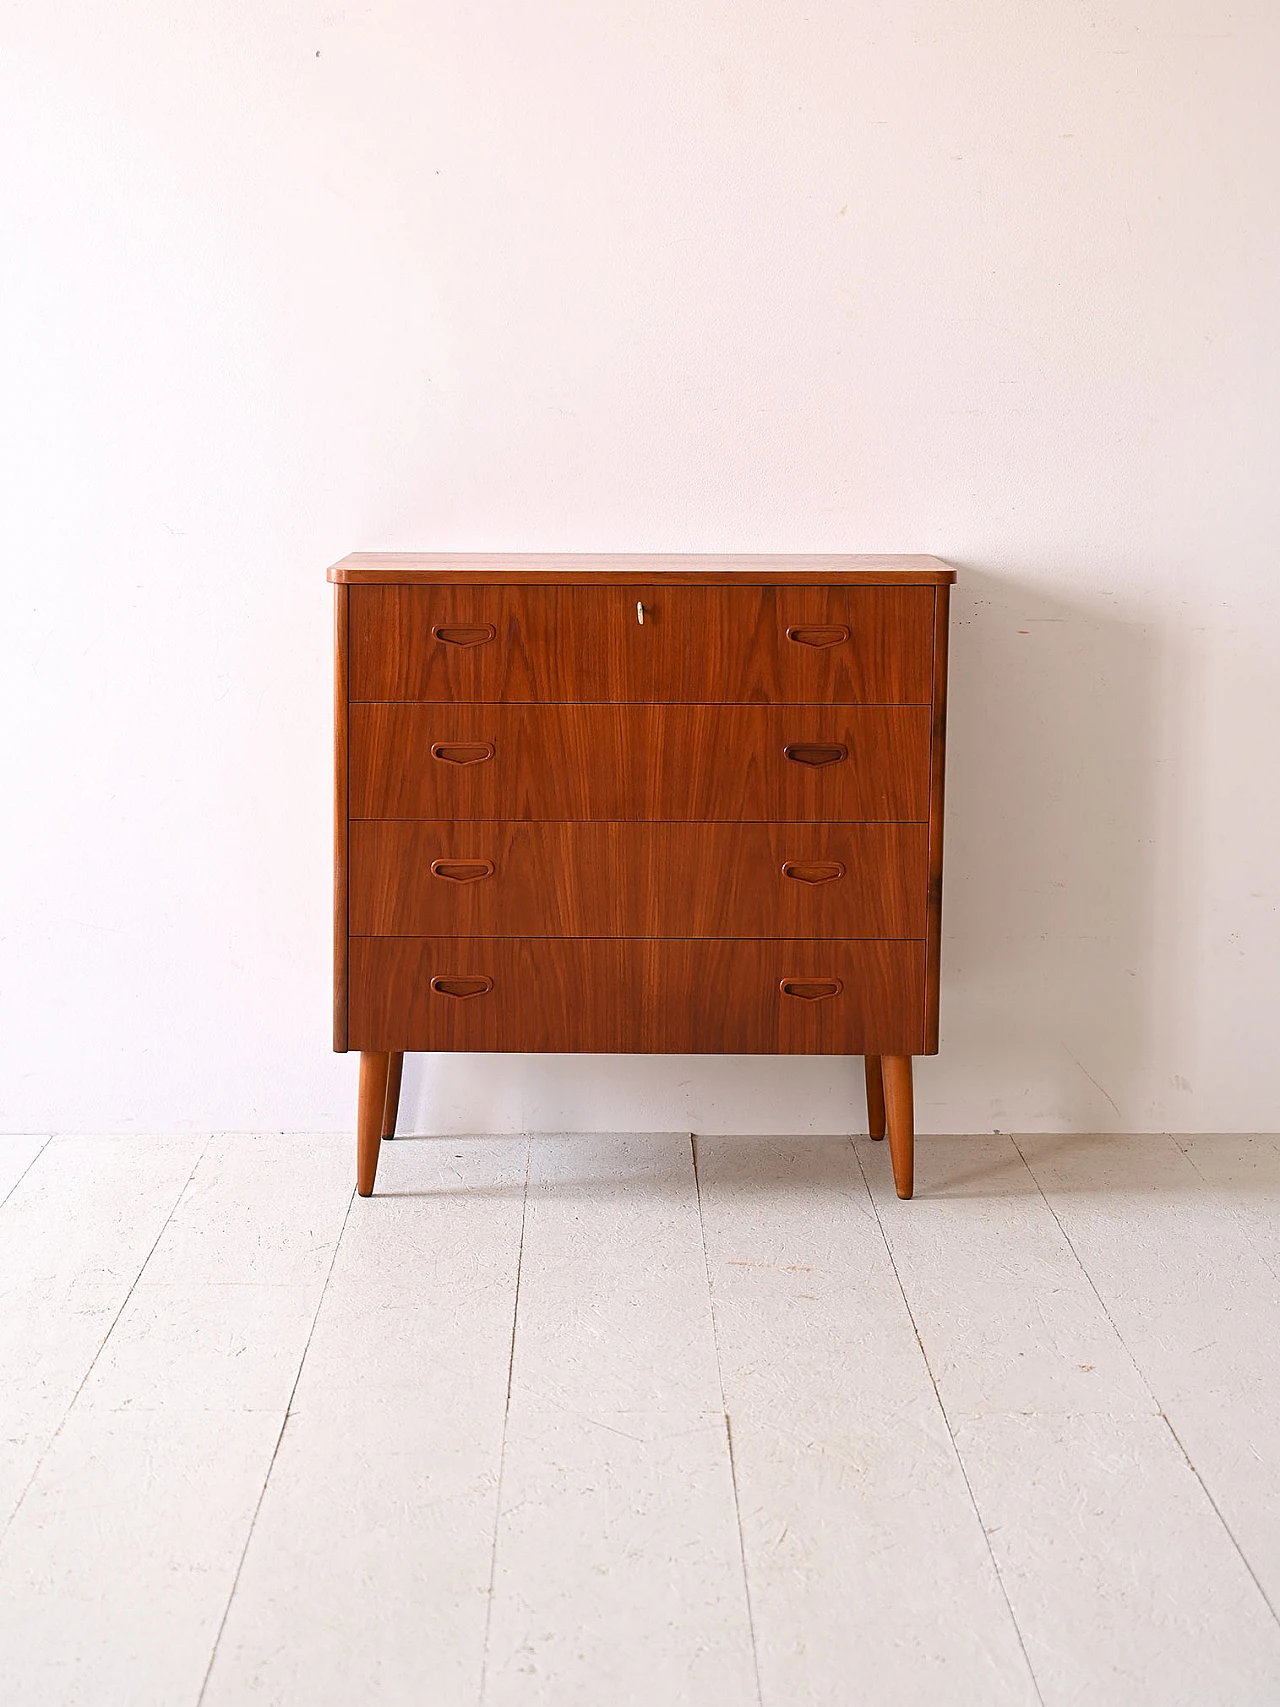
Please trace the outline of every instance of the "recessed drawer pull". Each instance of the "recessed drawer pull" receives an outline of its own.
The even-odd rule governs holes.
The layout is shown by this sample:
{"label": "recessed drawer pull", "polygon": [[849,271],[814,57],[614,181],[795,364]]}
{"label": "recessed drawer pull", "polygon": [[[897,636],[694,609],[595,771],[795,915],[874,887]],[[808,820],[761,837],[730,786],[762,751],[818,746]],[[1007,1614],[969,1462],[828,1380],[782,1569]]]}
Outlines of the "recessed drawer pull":
{"label": "recessed drawer pull", "polygon": [[432,743],[431,752],[433,757],[439,761],[461,766],[471,765],[493,759],[495,751],[494,745],[488,742],[462,743],[438,743]]}
{"label": "recessed drawer pull", "polygon": [[496,627],[492,624],[436,626],[432,629],[433,636],[444,644],[460,647],[471,647],[478,646],[493,640],[496,636]]}
{"label": "recessed drawer pull", "polygon": [[493,989],[493,979],[488,976],[434,976],[429,983],[434,992],[456,999],[468,999],[486,994]]}
{"label": "recessed drawer pull", "polygon": [[815,980],[793,979],[783,979],[780,984],[781,993],[809,1002],[814,1002],[838,995],[843,987],[842,981],[838,979]]}
{"label": "recessed drawer pull", "polygon": [[813,648],[828,648],[846,641],[850,638],[850,630],[846,625],[802,625],[789,627],[786,631],[788,639],[796,643]]}
{"label": "recessed drawer pull", "polygon": [[793,762],[811,767],[822,767],[842,761],[848,756],[848,748],[842,744],[802,743],[787,744],[784,750],[786,757]]}
{"label": "recessed drawer pull", "polygon": [[846,868],[842,863],[837,861],[786,861],[782,867],[783,875],[788,878],[809,885],[823,884],[844,877]]}
{"label": "recessed drawer pull", "polygon": [[455,883],[470,883],[493,875],[495,868],[493,862],[488,860],[458,860],[436,859],[431,862],[430,870],[434,876]]}

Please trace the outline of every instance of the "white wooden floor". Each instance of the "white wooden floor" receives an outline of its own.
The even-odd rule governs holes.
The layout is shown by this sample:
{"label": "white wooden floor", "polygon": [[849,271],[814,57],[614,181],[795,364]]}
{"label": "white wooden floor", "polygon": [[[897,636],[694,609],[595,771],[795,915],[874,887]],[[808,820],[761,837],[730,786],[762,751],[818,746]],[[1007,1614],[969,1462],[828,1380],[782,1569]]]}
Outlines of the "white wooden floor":
{"label": "white wooden floor", "polygon": [[0,1700],[8,1707],[324,1706],[836,1707],[1045,1703],[1045,1707],[1275,1707],[1280,1686],[1280,1138],[923,1138],[913,1204],[895,1200],[885,1146],[849,1140],[651,1136],[397,1141],[384,1147],[377,1197],[353,1201],[351,1142],[290,1137],[0,1139]]}

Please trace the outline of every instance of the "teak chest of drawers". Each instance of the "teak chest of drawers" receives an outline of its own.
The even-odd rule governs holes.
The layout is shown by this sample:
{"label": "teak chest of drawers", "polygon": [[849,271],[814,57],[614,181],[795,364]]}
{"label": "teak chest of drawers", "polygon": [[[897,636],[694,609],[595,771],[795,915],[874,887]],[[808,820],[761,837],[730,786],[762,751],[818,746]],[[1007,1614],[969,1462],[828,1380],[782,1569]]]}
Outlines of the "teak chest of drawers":
{"label": "teak chest of drawers", "polygon": [[618,557],[356,554],[328,570],[336,591],[335,1049],[361,1051],[357,1155],[358,1192],[372,1193],[381,1138],[394,1133],[405,1050],[863,1055],[871,1135],[889,1137],[898,1195],[912,1195],[912,1056],[937,1052],[948,589],[955,572],[934,557]]}

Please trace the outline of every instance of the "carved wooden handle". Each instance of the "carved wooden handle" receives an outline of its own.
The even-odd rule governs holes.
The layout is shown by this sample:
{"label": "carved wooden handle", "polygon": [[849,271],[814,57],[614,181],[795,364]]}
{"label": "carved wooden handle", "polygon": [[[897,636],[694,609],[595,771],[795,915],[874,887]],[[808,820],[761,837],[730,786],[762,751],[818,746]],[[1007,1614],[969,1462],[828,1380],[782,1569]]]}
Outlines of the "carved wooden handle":
{"label": "carved wooden handle", "polygon": [[436,976],[431,979],[430,986],[433,991],[455,999],[468,999],[483,995],[493,989],[493,978],[483,976]]}
{"label": "carved wooden handle", "polygon": [[438,625],[432,628],[432,632],[436,639],[448,645],[462,647],[473,647],[492,641],[496,636],[496,627],[492,624],[476,624],[472,625]]}
{"label": "carved wooden handle", "polygon": [[461,766],[472,765],[494,758],[495,749],[492,743],[483,742],[463,743],[439,743],[432,744],[431,753],[434,758],[443,762]]}
{"label": "carved wooden handle", "polygon": [[837,861],[785,861],[782,867],[783,875],[790,879],[810,885],[822,884],[844,877],[846,868],[842,863]]}
{"label": "carved wooden handle", "polygon": [[495,867],[491,860],[456,860],[438,859],[431,862],[430,870],[434,876],[455,883],[470,883],[493,875]]}
{"label": "carved wooden handle", "polygon": [[849,756],[846,745],[831,743],[791,743],[784,748],[785,756],[793,762],[811,767],[820,767],[840,762]]}
{"label": "carved wooden handle", "polygon": [[839,995],[843,987],[842,981],[838,979],[815,980],[793,979],[785,979],[780,982],[781,993],[806,1001],[813,1002]]}
{"label": "carved wooden handle", "polygon": [[850,630],[847,626],[834,624],[826,625],[815,624],[791,626],[786,631],[788,639],[796,643],[813,648],[827,648],[849,640]]}

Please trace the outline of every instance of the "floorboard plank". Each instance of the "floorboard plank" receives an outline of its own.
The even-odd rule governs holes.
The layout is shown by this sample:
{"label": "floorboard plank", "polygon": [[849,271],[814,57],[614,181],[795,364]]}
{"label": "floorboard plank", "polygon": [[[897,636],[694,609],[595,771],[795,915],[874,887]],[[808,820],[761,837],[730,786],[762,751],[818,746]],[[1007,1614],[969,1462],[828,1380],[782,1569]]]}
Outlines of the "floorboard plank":
{"label": "floorboard plank", "polygon": [[485,1707],[600,1707],[684,1707],[754,1707],[758,1700],[732,1483],[688,1136],[538,1138],[533,1144],[486,1672]]}
{"label": "floorboard plank", "polygon": [[1224,1209],[1230,1212],[1273,1273],[1280,1276],[1280,1135],[1271,1134],[1179,1135],[1174,1141]]}
{"label": "floorboard plank", "polygon": [[238,1707],[245,1702],[335,1707],[430,1703],[432,1707],[474,1707],[479,1697],[527,1160],[526,1140],[401,1139],[383,1148],[376,1195],[352,1206],[211,1672],[204,1707]]}
{"label": "floorboard plank", "polygon": [[91,1366],[187,1182],[205,1144],[205,1137],[85,1137],[54,1138],[41,1149],[0,1208],[0,1507],[1,1535]]}
{"label": "floorboard plank", "polygon": [[0,1398],[0,1494],[22,1502],[0,1548],[0,1702],[39,1707],[195,1707],[212,1658],[202,1707],[400,1707],[616,1707],[933,1707],[939,1700],[1052,1707],[1271,1707],[1280,1695],[1280,1511],[1280,1141],[1273,1137],[920,1139],[915,1200],[897,1201],[884,1145],[813,1139],[700,1139],[696,1174],[687,1136],[400,1140],[385,1146],[376,1197],[353,1202],[350,1139],[273,1137],[0,1141]]}
{"label": "floorboard plank", "polygon": [[917,1146],[917,1196],[900,1205],[880,1146],[858,1145],[896,1264],[1047,1707],[1087,1702],[1118,1707],[1140,1700],[1193,1703],[1264,1702],[1280,1683],[1280,1635],[1217,1515],[1158,1412],[1156,1400],[1012,1140],[996,1137],[921,1139]]}
{"label": "floorboard plank", "polygon": [[1025,1156],[1144,1377],[1274,1608],[1280,1608],[1280,1288],[1276,1260],[1280,1255],[1280,1159],[1268,1144],[1211,1139],[1178,1142],[1162,1137],[1128,1136],[1111,1139],[1044,1137],[1018,1139]]}
{"label": "floorboard plank", "polygon": [[0,1208],[49,1141],[48,1135],[0,1135]]}
{"label": "floorboard plank", "polygon": [[718,1345],[729,1411],[764,1707],[930,1707],[942,1700],[1022,1704],[1036,1699],[1028,1668],[853,1151],[847,1138],[699,1138],[699,1176]]}
{"label": "floorboard plank", "polygon": [[281,1422],[268,1412],[123,1412],[89,1409],[70,1419],[41,1468],[0,1555],[0,1699],[26,1707],[194,1707]]}
{"label": "floorboard plank", "polygon": [[1158,1407],[1011,1137],[995,1135],[917,1140],[919,1191],[907,1204],[897,1200],[885,1145],[862,1139],[856,1145],[940,1398],[953,1421],[966,1414],[1021,1413],[1157,1415]]}
{"label": "floorboard plank", "polygon": [[1273,1707],[1280,1698],[1280,1633],[1162,1418],[1048,1413],[961,1418],[955,1438],[981,1508],[1046,1707],[1135,1707],[1135,1703],[1174,1707]]}
{"label": "floorboard plank", "polygon": [[[0,1552],[0,1596],[7,1613],[0,1635],[0,1671],[19,1680],[11,1699],[69,1707],[171,1707],[198,1697],[351,1195],[350,1143],[336,1138],[240,1138],[212,1140],[43,1461]],[[145,1152],[133,1158],[141,1179],[163,1168]]]}

